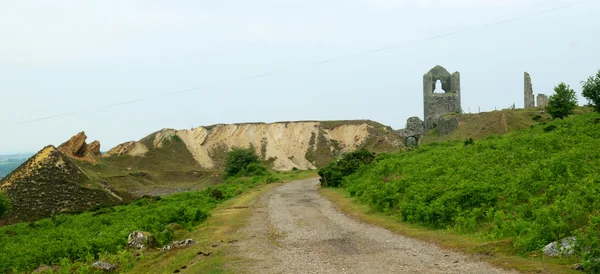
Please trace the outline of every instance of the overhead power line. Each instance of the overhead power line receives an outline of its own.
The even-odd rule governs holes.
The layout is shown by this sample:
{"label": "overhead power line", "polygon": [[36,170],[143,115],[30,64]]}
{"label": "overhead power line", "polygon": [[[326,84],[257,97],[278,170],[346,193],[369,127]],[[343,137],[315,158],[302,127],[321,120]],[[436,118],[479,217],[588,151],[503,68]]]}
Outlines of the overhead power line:
{"label": "overhead power line", "polygon": [[[128,101],[115,103],[98,107],[52,115],[23,121],[14,124],[15,126],[25,124],[43,121],[92,111],[96,111],[145,101],[180,94],[198,91],[218,87],[224,86],[236,83],[260,78],[310,67],[318,66],[343,60],[362,56],[395,49],[411,44],[416,43],[429,41],[443,38],[469,32],[477,29],[490,27],[520,20],[531,17],[532,13],[526,16],[524,15],[484,24],[474,25],[450,32],[428,37],[407,41],[392,45],[327,59],[307,64],[294,66],[286,68],[235,79],[187,89],[143,97]],[[549,9],[533,12],[533,16],[559,11],[586,3],[595,0],[583,0]],[[539,1],[537,5],[547,2],[552,2],[553,0]]]}

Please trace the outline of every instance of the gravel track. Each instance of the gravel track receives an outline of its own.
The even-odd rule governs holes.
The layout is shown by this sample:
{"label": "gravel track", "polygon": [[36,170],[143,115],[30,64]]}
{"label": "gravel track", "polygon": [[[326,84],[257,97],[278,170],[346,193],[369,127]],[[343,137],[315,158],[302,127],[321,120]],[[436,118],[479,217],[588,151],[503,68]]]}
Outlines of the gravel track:
{"label": "gravel track", "polygon": [[398,235],[380,227],[365,224],[349,217],[338,211],[332,203],[318,194],[318,181],[314,179],[289,182],[264,195],[254,206],[254,212],[247,227],[240,232],[247,236],[237,242],[239,255],[244,261],[235,267],[234,272],[255,273],[515,273],[496,268],[488,264],[458,253],[442,249],[434,245]]}

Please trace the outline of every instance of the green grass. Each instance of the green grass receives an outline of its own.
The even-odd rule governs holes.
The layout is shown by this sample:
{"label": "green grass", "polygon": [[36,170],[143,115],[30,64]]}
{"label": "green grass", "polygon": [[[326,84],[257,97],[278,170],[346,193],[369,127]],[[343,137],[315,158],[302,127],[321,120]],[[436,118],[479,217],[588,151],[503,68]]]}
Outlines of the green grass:
{"label": "green grass", "polygon": [[510,243],[511,252],[519,255],[537,254],[544,245],[567,236],[578,235],[583,244],[588,246],[587,257],[600,253],[600,243],[596,240],[600,225],[600,170],[600,114],[591,113],[554,121],[504,135],[489,136],[468,146],[462,141],[429,144],[405,153],[382,155],[372,164],[345,178],[344,185],[349,193],[368,205],[374,210],[394,216],[403,221],[435,228],[444,228],[460,233],[476,235],[487,241],[506,241]]}

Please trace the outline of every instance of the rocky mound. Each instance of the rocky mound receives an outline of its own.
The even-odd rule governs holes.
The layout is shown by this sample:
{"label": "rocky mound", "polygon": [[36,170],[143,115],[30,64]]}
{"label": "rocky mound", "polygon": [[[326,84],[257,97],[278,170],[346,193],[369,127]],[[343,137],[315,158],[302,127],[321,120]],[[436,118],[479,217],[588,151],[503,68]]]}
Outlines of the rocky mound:
{"label": "rocky mound", "polygon": [[[113,192],[109,188],[95,187],[89,178],[73,160],[58,149],[51,145],[44,148],[32,157],[6,177],[0,181],[0,189],[12,200],[12,207],[6,222],[27,221],[49,216],[55,213],[64,212],[81,211],[95,206],[115,204],[123,200],[119,195]],[[78,143],[72,143],[76,146],[63,146],[63,150],[69,148],[76,148]],[[87,155],[83,153],[74,155]]]}

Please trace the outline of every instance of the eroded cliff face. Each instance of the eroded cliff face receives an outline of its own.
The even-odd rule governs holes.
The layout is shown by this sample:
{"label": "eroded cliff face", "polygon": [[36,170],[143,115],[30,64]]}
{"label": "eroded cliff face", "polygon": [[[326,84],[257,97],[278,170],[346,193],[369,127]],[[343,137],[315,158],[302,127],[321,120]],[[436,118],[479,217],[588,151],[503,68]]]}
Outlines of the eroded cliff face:
{"label": "eroded cliff face", "polygon": [[127,155],[139,157],[145,154],[144,149],[123,149],[127,147],[141,147],[160,148],[164,141],[176,137],[182,140],[199,165],[207,169],[219,168],[226,152],[233,147],[253,147],[262,158],[272,162],[272,166],[275,170],[308,169],[314,169],[323,164],[318,159],[335,157],[336,154],[352,151],[366,145],[370,139],[384,136],[385,142],[389,142],[389,147],[401,147],[402,143],[390,128],[371,121],[332,121],[326,122],[307,121],[303,122],[254,123],[242,124],[223,124],[186,130],[165,129],[154,133],[138,142],[129,142],[118,146],[110,151],[106,155]]}

